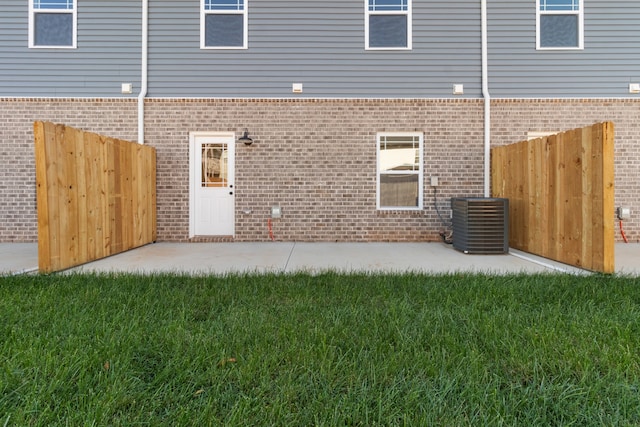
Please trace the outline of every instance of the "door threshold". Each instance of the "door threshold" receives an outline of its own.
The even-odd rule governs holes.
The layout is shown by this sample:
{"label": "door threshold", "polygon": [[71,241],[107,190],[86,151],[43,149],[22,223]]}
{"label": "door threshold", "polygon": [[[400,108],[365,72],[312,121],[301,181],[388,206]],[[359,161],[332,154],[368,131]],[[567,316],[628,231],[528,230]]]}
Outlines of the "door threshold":
{"label": "door threshold", "polygon": [[194,243],[202,243],[225,242],[233,242],[235,237],[231,235],[211,236],[206,235],[202,236],[198,235],[199,236],[194,236],[189,239],[189,242]]}

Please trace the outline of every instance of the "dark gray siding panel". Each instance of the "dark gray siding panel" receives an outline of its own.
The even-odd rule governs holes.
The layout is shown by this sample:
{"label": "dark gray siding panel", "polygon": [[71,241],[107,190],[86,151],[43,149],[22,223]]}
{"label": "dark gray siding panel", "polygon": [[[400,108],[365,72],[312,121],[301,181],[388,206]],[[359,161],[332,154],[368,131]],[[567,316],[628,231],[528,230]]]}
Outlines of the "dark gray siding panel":
{"label": "dark gray siding panel", "polygon": [[628,93],[628,83],[640,83],[640,3],[636,0],[584,0],[585,8],[584,50],[570,51],[536,51],[535,0],[517,1],[493,0],[488,2],[489,32],[489,66],[490,90],[493,97],[502,98],[542,97],[546,98],[623,97],[638,97]]}
{"label": "dark gray siding panel", "polygon": [[134,90],[139,90],[141,46],[141,1],[120,0],[116,1],[78,0],[77,49],[28,49],[28,0],[1,0],[0,5],[0,97],[38,97],[42,96],[81,97],[121,96],[121,83],[133,83]]}
{"label": "dark gray siding panel", "polygon": [[364,46],[364,0],[300,1],[249,0],[249,48],[245,50],[200,50],[199,1],[154,0],[151,4],[149,97],[292,97],[292,83],[304,83],[304,97],[451,97],[453,83],[465,84],[465,97],[480,97],[480,6],[478,0],[453,0],[445,3],[415,0],[413,15],[413,49],[409,51],[365,51]]}

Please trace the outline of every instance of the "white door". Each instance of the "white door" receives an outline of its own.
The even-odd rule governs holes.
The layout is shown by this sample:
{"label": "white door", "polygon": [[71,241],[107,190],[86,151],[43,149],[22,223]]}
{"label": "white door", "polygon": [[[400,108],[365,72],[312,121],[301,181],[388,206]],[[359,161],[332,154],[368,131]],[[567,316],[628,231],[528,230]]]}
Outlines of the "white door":
{"label": "white door", "polygon": [[190,236],[233,236],[235,231],[234,170],[235,135],[231,133],[205,133],[199,132],[190,134],[190,168],[191,172],[190,211]]}

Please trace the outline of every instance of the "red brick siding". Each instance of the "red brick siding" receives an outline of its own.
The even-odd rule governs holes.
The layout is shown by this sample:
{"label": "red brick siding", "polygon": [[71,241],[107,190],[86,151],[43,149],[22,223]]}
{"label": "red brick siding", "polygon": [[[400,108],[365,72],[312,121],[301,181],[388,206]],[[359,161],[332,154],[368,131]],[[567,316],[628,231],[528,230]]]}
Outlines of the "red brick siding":
{"label": "red brick siding", "polygon": [[65,124],[86,130],[128,140],[135,140],[137,136],[137,105],[135,100],[111,99],[64,99],[0,98],[0,163],[2,167],[0,174],[0,242],[26,242],[37,241],[37,218],[35,184],[35,167],[33,125],[33,121],[48,121]]}
{"label": "red brick siding", "polygon": [[[623,228],[629,241],[640,242],[640,100],[607,99],[597,100],[521,100],[506,99],[492,101],[492,144],[501,145],[526,139],[528,131],[562,131],[591,125],[598,122],[613,121],[615,129],[615,206],[626,206],[631,208],[631,219],[624,221]],[[623,241],[617,223],[616,223],[616,241]]]}
{"label": "red brick siding", "polygon": [[[280,204],[283,218],[273,220],[273,234],[278,241],[413,241],[436,240],[442,227],[433,206],[433,193],[428,184],[431,174],[440,177],[439,202],[445,218],[449,217],[448,198],[454,195],[482,195],[483,114],[481,101],[411,100],[183,100],[153,99],[147,103],[146,140],[158,149],[158,240],[187,240],[189,227],[189,198],[188,131],[234,131],[239,136],[246,126],[255,142],[250,148],[240,144],[236,147],[236,241],[269,240],[267,222],[272,204]],[[424,210],[417,212],[381,212],[376,209],[376,133],[382,131],[419,131],[425,134],[425,183]]]}
{"label": "red brick siding", "polygon": [[[430,176],[439,176],[438,204],[445,219],[449,218],[449,198],[453,196],[481,196],[483,189],[483,100],[328,100],[224,99],[220,100],[150,99],[146,102],[146,142],[158,149],[158,240],[186,241],[189,237],[189,131],[233,131],[239,136],[246,126],[255,142],[249,147],[239,144],[236,151],[236,241],[269,240],[267,224],[271,206],[277,203],[282,207],[283,217],[272,222],[276,240],[322,241],[412,241],[437,240],[442,227],[433,204],[433,191],[429,184]],[[33,141],[33,120],[47,120],[128,140],[137,140],[137,105],[135,99],[0,99],[0,157],[3,167],[0,177],[0,242],[36,241],[37,235]],[[632,218],[625,222],[625,232],[631,241],[639,241],[640,183],[640,100],[494,100],[492,104],[492,144],[505,144],[525,139],[528,131],[555,131],[579,127],[606,120],[614,121],[616,128],[616,205],[631,206]],[[376,211],[376,131],[416,131],[424,133],[424,208],[421,212]]]}

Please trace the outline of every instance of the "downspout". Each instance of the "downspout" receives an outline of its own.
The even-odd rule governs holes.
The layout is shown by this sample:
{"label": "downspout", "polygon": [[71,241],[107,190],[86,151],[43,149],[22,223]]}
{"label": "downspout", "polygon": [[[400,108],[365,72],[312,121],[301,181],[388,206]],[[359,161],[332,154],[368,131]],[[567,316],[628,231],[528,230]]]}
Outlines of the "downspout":
{"label": "downspout", "polygon": [[138,144],[144,144],[144,137],[145,135],[144,130],[145,116],[144,103],[148,88],[148,6],[148,0],[142,0],[142,29],[141,74],[141,85],[140,92],[138,96]]}
{"label": "downspout", "polygon": [[491,197],[490,180],[490,175],[491,121],[490,112],[491,114],[491,99],[489,91],[488,74],[488,67],[487,18],[487,0],[481,0],[481,51],[482,85],[482,93],[484,101],[484,197]]}

